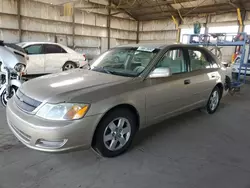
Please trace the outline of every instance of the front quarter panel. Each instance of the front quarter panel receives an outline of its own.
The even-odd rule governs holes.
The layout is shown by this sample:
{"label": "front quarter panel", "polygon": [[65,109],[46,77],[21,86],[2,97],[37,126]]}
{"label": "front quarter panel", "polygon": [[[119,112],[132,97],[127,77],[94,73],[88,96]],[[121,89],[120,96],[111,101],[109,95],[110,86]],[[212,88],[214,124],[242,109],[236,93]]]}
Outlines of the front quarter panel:
{"label": "front quarter panel", "polygon": [[97,94],[92,94],[92,99],[95,98],[90,105],[91,105],[89,110],[86,115],[87,116],[91,116],[99,114],[103,114],[103,116],[110,110],[120,105],[124,105],[125,104],[133,106],[136,109],[139,116],[140,122],[140,127],[143,127],[145,124],[145,90],[143,86],[143,82],[137,80],[132,83],[126,83],[115,86],[110,87],[98,92],[94,92]]}

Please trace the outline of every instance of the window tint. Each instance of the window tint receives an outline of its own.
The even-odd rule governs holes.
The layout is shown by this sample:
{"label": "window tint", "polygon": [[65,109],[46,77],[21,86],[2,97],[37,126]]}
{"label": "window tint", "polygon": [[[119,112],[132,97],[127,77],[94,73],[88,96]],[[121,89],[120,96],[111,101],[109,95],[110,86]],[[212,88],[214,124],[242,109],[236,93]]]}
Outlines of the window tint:
{"label": "window tint", "polygon": [[66,51],[62,48],[59,46],[50,44],[46,44],[45,47],[45,52],[46,54],[57,53],[66,53]]}
{"label": "window tint", "polygon": [[213,68],[211,66],[211,64],[207,59],[205,55],[201,51],[197,50],[193,50],[189,49],[189,53],[190,61],[191,71],[200,70],[209,68]]}
{"label": "window tint", "polygon": [[183,51],[180,49],[177,49],[173,50],[169,50],[163,57],[157,65],[157,68],[161,67],[165,67],[170,68],[170,69],[172,73],[173,74],[186,72],[186,66],[183,54]]}
{"label": "window tint", "polygon": [[41,54],[42,54],[42,45],[38,44],[39,45],[32,45],[25,48],[26,53],[30,55]]}

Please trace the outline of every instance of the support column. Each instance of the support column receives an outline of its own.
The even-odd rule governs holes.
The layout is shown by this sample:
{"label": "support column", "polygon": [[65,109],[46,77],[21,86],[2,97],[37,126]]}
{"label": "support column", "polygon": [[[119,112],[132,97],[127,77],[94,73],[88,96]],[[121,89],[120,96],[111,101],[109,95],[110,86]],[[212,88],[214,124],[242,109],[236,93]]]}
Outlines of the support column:
{"label": "support column", "polygon": [[211,22],[211,15],[210,14],[206,16],[205,30],[204,34],[207,35],[208,35],[208,29],[209,29],[207,25],[209,25],[207,24]]}
{"label": "support column", "polygon": [[209,13],[206,17],[205,29],[204,33],[206,37],[205,36],[205,41],[203,42],[207,42],[208,38],[209,37],[207,37],[209,32],[208,23],[211,23],[211,16]]}
{"label": "support column", "polygon": [[137,33],[136,38],[136,42],[138,45],[139,41],[139,35],[140,29],[139,31],[140,23],[141,22],[137,21],[137,31],[136,35]]}
{"label": "support column", "polygon": [[22,34],[21,23],[21,0],[18,0],[17,3],[17,10],[18,24],[18,39],[20,43],[21,41]]}
{"label": "support column", "polygon": [[107,21],[107,30],[108,44],[108,49],[110,49],[110,32],[111,18],[111,0],[109,0],[108,16]]}
{"label": "support column", "polygon": [[73,48],[74,50],[75,46],[75,9],[73,4],[72,12],[73,10],[72,15],[72,37],[73,43],[72,41]]}

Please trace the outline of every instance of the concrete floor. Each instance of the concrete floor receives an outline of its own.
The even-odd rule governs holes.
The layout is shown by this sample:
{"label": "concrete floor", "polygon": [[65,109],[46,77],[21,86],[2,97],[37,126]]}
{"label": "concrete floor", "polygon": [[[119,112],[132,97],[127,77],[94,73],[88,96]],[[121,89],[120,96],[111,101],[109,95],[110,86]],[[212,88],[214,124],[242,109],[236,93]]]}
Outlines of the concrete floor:
{"label": "concrete floor", "polygon": [[238,94],[234,96],[227,96],[223,101],[217,113],[213,115],[208,115],[195,110],[191,112],[172,119],[141,132],[138,136],[132,149],[127,153],[117,158],[109,159],[99,157],[91,151],[79,151],[61,154],[51,154],[34,151],[25,147],[15,139],[8,129],[6,122],[4,109],[0,108],[0,188],[61,188],[65,187],[72,188],[141,188],[153,188],[151,187],[164,188],[250,188],[250,86],[248,85]]}

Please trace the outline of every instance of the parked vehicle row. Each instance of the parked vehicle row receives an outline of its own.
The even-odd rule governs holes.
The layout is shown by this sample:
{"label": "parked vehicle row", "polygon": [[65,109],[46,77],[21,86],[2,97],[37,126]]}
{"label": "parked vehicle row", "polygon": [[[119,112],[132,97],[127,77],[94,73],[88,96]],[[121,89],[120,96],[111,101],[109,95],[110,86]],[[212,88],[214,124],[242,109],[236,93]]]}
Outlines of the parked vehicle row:
{"label": "parked vehicle row", "polygon": [[15,95],[16,92],[23,82],[22,77],[23,72],[25,71],[28,57],[27,56],[19,47],[13,44],[4,44],[3,41],[0,41],[0,92],[1,102],[3,106],[6,106],[9,99],[10,98]]}
{"label": "parked vehicle row", "polygon": [[6,113],[8,125],[16,137],[24,144],[33,149],[50,152],[57,152],[82,147],[91,147],[105,157],[113,157],[124,153],[130,146],[137,132],[147,126],[155,124],[168,118],[200,107],[210,114],[216,111],[220,103],[221,98],[226,95],[229,90],[231,75],[216,57],[208,49],[186,45],[172,45],[152,44],[134,45],[130,44],[110,49],[94,59],[88,67],[39,77],[24,83],[18,90],[15,96],[8,101]]}

